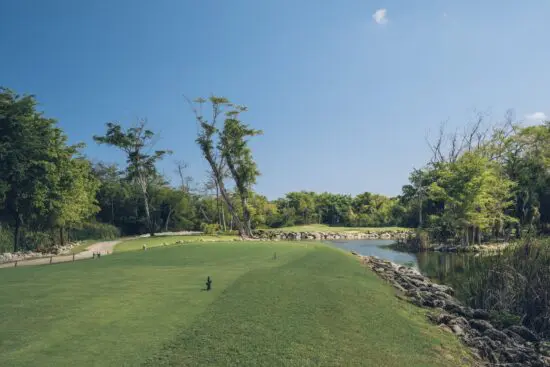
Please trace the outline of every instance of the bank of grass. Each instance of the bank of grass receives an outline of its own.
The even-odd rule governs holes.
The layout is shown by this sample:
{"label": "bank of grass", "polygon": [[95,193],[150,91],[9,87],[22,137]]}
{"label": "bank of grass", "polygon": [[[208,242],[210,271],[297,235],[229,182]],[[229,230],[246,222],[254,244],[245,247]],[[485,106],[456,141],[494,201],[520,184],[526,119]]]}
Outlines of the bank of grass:
{"label": "bank of grass", "polygon": [[210,242],[230,241],[239,239],[239,236],[225,235],[176,235],[172,236],[161,236],[130,239],[126,240],[115,246],[114,251],[117,252],[124,252],[138,250],[142,250],[144,245],[146,245],[147,249],[167,245],[172,245],[181,242],[185,243]]}
{"label": "bank of grass", "polygon": [[[455,337],[426,322],[424,312],[395,298],[393,289],[359,264],[356,258],[323,244],[307,243],[231,241],[193,244],[114,254],[100,259],[65,264],[0,270],[0,355],[5,366],[201,366],[334,366],[338,365],[393,366],[452,366],[469,365],[467,354]],[[213,278],[213,291],[207,292],[202,290],[207,275]]]}
{"label": "bank of grass", "polygon": [[290,232],[334,232],[338,233],[355,232],[371,233],[392,232],[400,232],[410,230],[409,228],[399,227],[353,227],[335,226],[331,226],[324,224],[311,224],[309,225],[304,225],[287,227],[277,228],[271,230]]}

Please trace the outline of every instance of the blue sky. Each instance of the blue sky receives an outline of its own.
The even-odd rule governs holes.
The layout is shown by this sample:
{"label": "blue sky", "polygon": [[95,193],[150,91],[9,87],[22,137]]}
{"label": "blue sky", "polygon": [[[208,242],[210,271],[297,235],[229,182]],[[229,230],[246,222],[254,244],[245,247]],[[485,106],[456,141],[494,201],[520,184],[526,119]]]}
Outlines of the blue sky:
{"label": "blue sky", "polygon": [[189,173],[200,182],[207,168],[195,144],[196,124],[182,96],[223,95],[250,108],[244,120],[265,133],[251,143],[262,174],[255,189],[273,199],[295,189],[356,194],[366,190],[396,196],[412,168],[422,166],[430,156],[424,138],[446,120],[451,129],[471,121],[475,110],[486,112],[494,122],[502,118],[509,107],[514,109],[519,120],[536,120],[550,115],[550,48],[548,44],[550,8],[549,0],[421,1],[314,0],[148,1],[0,0],[0,85],[37,96],[46,115],[57,118],[72,142],[85,141],[89,158],[111,162],[122,159],[112,148],[95,146],[91,135],[103,133],[105,121],[118,121],[127,124],[146,116],[152,129],[160,131],[162,138],[156,146],[174,150],[174,154],[159,166],[166,175],[173,176],[175,159],[189,162]]}

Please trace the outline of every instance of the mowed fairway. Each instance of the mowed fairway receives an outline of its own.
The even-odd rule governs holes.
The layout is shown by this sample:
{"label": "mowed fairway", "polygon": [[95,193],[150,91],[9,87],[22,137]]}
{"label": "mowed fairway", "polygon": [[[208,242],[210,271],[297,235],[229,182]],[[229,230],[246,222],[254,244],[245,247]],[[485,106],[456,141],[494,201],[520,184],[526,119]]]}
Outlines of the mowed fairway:
{"label": "mowed fairway", "polygon": [[[341,251],[319,243],[251,242],[215,242],[156,248],[146,251],[127,252],[75,263],[0,270],[0,366],[246,366],[455,366],[464,365],[464,350],[453,336],[426,322],[422,311],[395,298],[393,290],[360,265],[357,259]],[[213,278],[213,290],[208,292],[201,290],[208,275]]]}

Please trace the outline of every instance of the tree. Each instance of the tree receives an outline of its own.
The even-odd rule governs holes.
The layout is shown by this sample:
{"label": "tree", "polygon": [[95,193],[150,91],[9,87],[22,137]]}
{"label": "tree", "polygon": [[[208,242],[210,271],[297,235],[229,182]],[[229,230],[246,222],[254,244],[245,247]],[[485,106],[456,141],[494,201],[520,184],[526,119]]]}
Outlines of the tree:
{"label": "tree", "polygon": [[262,131],[253,129],[242,122],[239,118],[240,114],[247,111],[247,107],[236,105],[232,105],[232,109],[226,112],[226,118],[220,140],[220,149],[234,181],[240,198],[243,212],[243,219],[245,230],[248,236],[252,236],[251,227],[251,218],[250,209],[248,203],[252,187],[256,182],[256,178],[260,174],[254,161],[249,147],[246,138],[262,134]]}
{"label": "tree", "polygon": [[82,157],[73,157],[77,152],[74,147],[62,148],[57,160],[55,169],[50,173],[52,176],[50,180],[50,196],[51,207],[50,211],[51,225],[59,229],[60,244],[64,246],[64,230],[78,225],[98,212],[99,208],[96,204],[96,193],[99,187],[99,182],[92,174],[90,162]]}
{"label": "tree", "polygon": [[6,88],[0,88],[0,200],[3,211],[13,227],[14,234],[13,247],[16,252],[19,248],[20,235],[22,226],[32,220],[48,214],[50,207],[50,196],[51,179],[56,177],[49,174],[56,165],[58,149],[57,143],[64,144],[66,138],[60,129],[56,127],[55,119],[46,118],[36,110],[37,103],[34,96],[29,95],[21,96]]}
{"label": "tree", "polygon": [[192,221],[194,215],[190,196],[187,192],[164,185],[155,190],[155,195],[153,195],[153,202],[155,207],[158,207],[158,215],[164,231],[169,231],[170,228],[179,229],[188,229],[193,226]]}
{"label": "tree", "polygon": [[[260,134],[260,131],[252,129],[240,121],[239,115],[247,110],[246,107],[233,104],[227,98],[212,96],[208,100],[199,98],[193,103],[188,101],[192,108],[199,126],[197,141],[203,155],[210,167],[213,178],[241,235],[247,237],[251,237],[250,209],[248,203],[251,189],[259,173],[248,146],[246,138],[252,136]],[[225,185],[224,167],[228,168],[239,195],[242,213],[239,215]],[[202,113],[202,106],[208,101],[212,109],[212,116],[209,121]],[[222,131],[217,125],[218,120],[222,115],[226,117]]]}
{"label": "tree", "polygon": [[438,216],[431,216],[433,228],[440,232],[447,227],[465,246],[481,239],[481,233],[489,231],[498,235],[502,232],[503,226],[513,220],[505,213],[512,204],[512,191],[513,183],[504,176],[499,165],[474,151],[469,151],[460,156],[456,161],[437,164],[434,171],[435,179],[429,187],[429,195],[431,200],[443,202],[443,209]]}
{"label": "tree", "polygon": [[107,133],[103,136],[94,136],[94,140],[99,144],[106,144],[117,148],[123,151],[126,155],[128,178],[135,182],[141,191],[144,210],[145,210],[146,220],[149,233],[154,236],[155,232],[155,228],[152,218],[150,207],[150,201],[149,192],[151,184],[157,177],[156,163],[171,152],[167,150],[159,150],[149,153],[155,142],[156,134],[152,131],[146,128],[146,120],[140,120],[136,125],[125,130],[117,123],[107,123]]}

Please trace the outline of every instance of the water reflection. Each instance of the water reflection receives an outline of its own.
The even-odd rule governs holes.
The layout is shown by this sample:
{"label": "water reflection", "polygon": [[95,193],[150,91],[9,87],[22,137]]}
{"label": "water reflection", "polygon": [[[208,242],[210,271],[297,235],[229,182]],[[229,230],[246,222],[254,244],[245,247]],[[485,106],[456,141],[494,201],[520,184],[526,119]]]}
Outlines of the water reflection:
{"label": "water reflection", "polygon": [[374,256],[391,261],[398,264],[402,264],[410,266],[418,267],[418,262],[415,255],[403,252],[394,251],[387,247],[395,242],[391,240],[341,240],[339,241],[331,241],[335,246],[348,251],[354,251],[361,255],[370,256]]}
{"label": "water reflection", "polygon": [[415,253],[408,253],[396,251],[387,247],[394,242],[391,240],[343,240],[339,241],[330,241],[337,247],[350,251],[354,251],[362,255],[369,256],[374,256],[391,261],[395,263],[414,267],[418,269],[425,275],[441,283],[448,282],[466,272],[469,267],[474,264],[476,258],[474,254],[456,253],[427,252]]}

